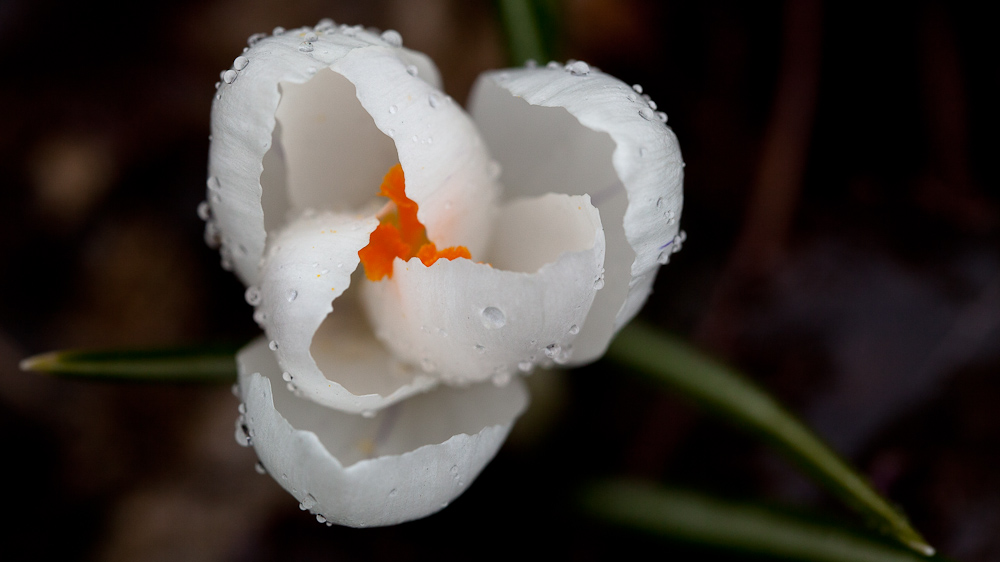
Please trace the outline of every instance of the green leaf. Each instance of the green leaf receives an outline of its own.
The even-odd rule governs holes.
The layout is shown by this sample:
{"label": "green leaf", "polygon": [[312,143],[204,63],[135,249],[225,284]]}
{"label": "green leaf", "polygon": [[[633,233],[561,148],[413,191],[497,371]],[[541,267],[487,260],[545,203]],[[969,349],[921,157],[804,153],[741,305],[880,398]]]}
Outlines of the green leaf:
{"label": "green leaf", "polygon": [[732,503],[685,490],[660,487],[642,483],[618,480],[598,483],[587,489],[583,496],[584,507],[590,514],[614,523],[654,533],[679,541],[707,545],[750,554],[820,562],[920,562],[928,559],[911,551],[838,525],[817,523],[757,505]]}
{"label": "green leaf", "polygon": [[523,65],[527,60],[532,59],[538,62],[545,62],[551,59],[547,55],[539,19],[539,12],[532,0],[498,0],[497,4],[507,37],[510,63],[516,66]]}
{"label": "green leaf", "polygon": [[235,347],[190,348],[150,350],[106,350],[100,351],[72,350],[58,351],[37,355],[23,360],[20,365],[22,370],[44,372],[69,378],[116,381],[171,383],[233,383],[236,377]]}
{"label": "green leaf", "polygon": [[738,426],[752,431],[769,442],[807,474],[866,518],[868,524],[924,555],[931,556],[935,551],[909,523],[905,516],[877,493],[868,482],[807,427],[763,390],[735,371],[717,362],[678,339],[635,322],[622,330],[609,349],[609,357],[634,368]]}

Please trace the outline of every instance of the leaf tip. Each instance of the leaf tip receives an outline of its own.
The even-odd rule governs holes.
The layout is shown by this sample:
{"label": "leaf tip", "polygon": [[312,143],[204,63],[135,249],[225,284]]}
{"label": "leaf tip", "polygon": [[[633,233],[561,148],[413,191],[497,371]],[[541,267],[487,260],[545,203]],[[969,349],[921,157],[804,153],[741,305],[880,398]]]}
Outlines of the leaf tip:
{"label": "leaf tip", "polygon": [[23,359],[19,364],[20,369],[24,371],[47,372],[52,371],[55,366],[58,362],[59,352],[47,352]]}

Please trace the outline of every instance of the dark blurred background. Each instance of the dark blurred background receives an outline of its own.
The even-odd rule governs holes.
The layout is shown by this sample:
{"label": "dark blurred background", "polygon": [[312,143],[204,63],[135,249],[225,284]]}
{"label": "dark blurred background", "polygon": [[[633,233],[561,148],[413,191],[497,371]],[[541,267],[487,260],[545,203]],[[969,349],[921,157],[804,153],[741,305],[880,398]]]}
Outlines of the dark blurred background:
{"label": "dark blurred background", "polygon": [[[536,405],[471,489],[445,510],[425,520],[386,529],[354,530],[321,526],[269,478],[254,472],[255,455],[232,439],[237,402],[227,388],[80,382],[18,372],[20,358],[52,349],[246,342],[258,333],[240,284],[203,242],[196,206],[204,197],[212,85],[255,32],[314,24],[322,17],[401,31],[406,45],[430,54],[441,68],[447,93],[463,101],[478,72],[506,64],[503,34],[493,3],[455,0],[134,2],[42,0],[0,0],[0,268],[0,433],[3,439],[1,559],[7,560],[391,560],[505,558],[533,555],[586,560],[641,555],[652,547],[681,559],[705,557],[705,551],[602,525],[578,511],[575,494],[590,478],[638,476],[735,498],[772,501],[850,517],[752,438],[705,415],[606,361],[563,375],[535,375]],[[668,115],[686,159],[685,247],[662,271],[642,316],[738,366],[787,403],[909,513],[917,527],[944,553],[963,561],[1000,561],[1000,209],[995,132],[1000,126],[995,21],[980,8],[941,2],[698,2],[563,0],[556,13],[560,59],[579,58],[646,90]]]}

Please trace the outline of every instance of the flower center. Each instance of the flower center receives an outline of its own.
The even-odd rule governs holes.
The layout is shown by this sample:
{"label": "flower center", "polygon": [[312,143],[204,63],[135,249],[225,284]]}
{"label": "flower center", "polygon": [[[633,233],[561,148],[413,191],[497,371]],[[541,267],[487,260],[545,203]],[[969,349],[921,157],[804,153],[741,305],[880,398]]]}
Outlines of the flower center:
{"label": "flower center", "polygon": [[469,250],[462,245],[438,250],[435,244],[428,239],[424,225],[417,218],[418,205],[407,197],[404,190],[405,182],[401,165],[397,163],[386,174],[381,185],[379,195],[389,198],[395,205],[395,209],[381,217],[379,225],[370,237],[369,244],[358,252],[367,278],[375,282],[386,276],[391,278],[394,258],[399,257],[405,261],[417,256],[425,266],[430,266],[441,258],[452,260],[458,258],[472,259]]}

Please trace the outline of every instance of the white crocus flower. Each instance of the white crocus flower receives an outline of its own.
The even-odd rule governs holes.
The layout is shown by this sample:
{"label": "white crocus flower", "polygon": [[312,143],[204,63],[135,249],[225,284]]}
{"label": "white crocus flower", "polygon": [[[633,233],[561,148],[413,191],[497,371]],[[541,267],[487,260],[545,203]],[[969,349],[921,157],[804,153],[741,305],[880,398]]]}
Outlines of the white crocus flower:
{"label": "white crocus flower", "polygon": [[[266,334],[238,354],[241,409],[236,438],[255,447],[263,467],[321,521],[354,526],[388,525],[429,515],[459,495],[493,457],[528,400],[519,375],[541,365],[586,363],[602,355],[614,333],[636,314],[649,293],[657,270],[680,245],[677,224],[681,206],[682,161],[676,140],[648,96],[580,62],[491,72],[481,76],[471,97],[471,117],[439,90],[439,75],[428,57],[401,47],[401,36],[323,22],[316,26],[251,37],[249,48],[224,72],[213,107],[206,238],[220,244],[223,261],[247,286],[247,298]],[[358,256],[381,223],[401,224],[410,201],[415,206],[421,240],[440,248],[464,246],[473,259],[388,259],[388,274],[374,282]],[[388,204],[378,194],[384,175],[399,162],[407,200]]]}

